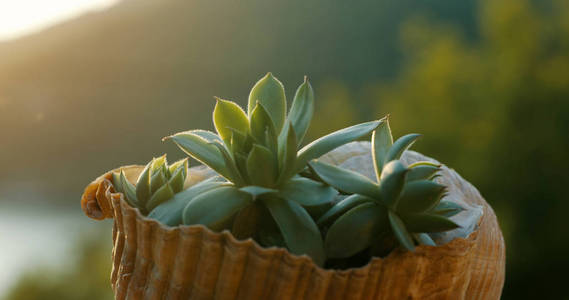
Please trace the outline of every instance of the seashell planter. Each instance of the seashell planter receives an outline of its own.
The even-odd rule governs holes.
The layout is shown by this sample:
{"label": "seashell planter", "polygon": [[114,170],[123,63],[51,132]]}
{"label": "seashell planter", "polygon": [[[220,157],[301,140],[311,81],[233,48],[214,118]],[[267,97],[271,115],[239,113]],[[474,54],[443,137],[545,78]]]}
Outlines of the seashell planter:
{"label": "seashell planter", "polygon": [[[216,233],[202,226],[187,226],[169,227],[141,215],[139,211],[129,206],[121,193],[114,193],[110,172],[99,177],[87,186],[81,200],[82,208],[89,218],[98,219],[114,218],[111,283],[116,299],[482,299],[500,299],[505,273],[505,245],[495,214],[476,189],[453,170],[443,166],[439,180],[449,188],[449,197],[474,209],[458,214],[468,221],[470,216],[476,216],[472,228],[452,233],[455,237],[441,236],[436,239],[439,247],[420,246],[413,252],[396,250],[384,258],[374,258],[364,267],[345,270],[328,270],[316,266],[309,257],[292,255],[283,248],[262,248],[252,240],[237,240],[227,231]],[[321,158],[343,166],[364,165],[355,168],[365,175],[365,164],[370,168],[369,143],[352,143]],[[193,167],[186,182],[187,186],[211,176],[211,170],[201,167]],[[407,163],[423,160],[432,160],[412,151],[406,151],[402,160]],[[128,179],[133,182],[142,170],[141,166],[122,167]]]}

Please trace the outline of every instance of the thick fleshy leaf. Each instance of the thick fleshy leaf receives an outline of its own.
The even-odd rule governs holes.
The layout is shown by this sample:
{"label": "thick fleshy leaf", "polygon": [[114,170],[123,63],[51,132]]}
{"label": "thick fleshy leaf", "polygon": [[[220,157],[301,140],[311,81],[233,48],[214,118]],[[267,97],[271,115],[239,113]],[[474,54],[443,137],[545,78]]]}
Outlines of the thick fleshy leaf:
{"label": "thick fleshy leaf", "polygon": [[339,130],[320,138],[312,142],[304,147],[299,151],[295,169],[295,173],[300,171],[305,168],[306,164],[311,160],[319,157],[338,147],[350,142],[354,141],[362,137],[371,133],[383,121],[379,120],[363,123]]}
{"label": "thick fleshy leaf", "polygon": [[131,206],[135,208],[139,207],[139,203],[136,196],[136,190],[134,186],[130,183],[126,177],[125,173],[121,169],[120,178],[121,186],[126,199],[125,199],[129,204]]}
{"label": "thick fleshy leaf", "polygon": [[261,103],[257,103],[251,114],[250,121],[250,133],[257,143],[267,146],[270,141],[267,137],[267,130],[269,135],[273,138],[276,136],[275,126],[273,121],[268,113],[266,109]]}
{"label": "thick fleshy leaf", "polygon": [[372,153],[372,157],[374,164],[375,171],[377,179],[379,180],[383,168],[386,162],[385,159],[389,150],[393,143],[393,138],[392,136],[388,117],[386,117],[383,122],[381,122],[377,128],[373,133],[371,142],[373,149]]}
{"label": "thick fleshy leaf", "polygon": [[223,143],[218,141],[213,141],[215,142],[210,143],[217,147],[222,156],[224,160],[227,171],[228,177],[227,179],[233,182],[237,185],[241,185],[246,184],[242,176],[240,171],[237,167],[236,163],[232,155]]}
{"label": "thick fleshy leaf", "polygon": [[251,195],[238,189],[233,186],[223,186],[208,191],[201,194],[188,203],[183,212],[183,224],[188,225],[201,224],[206,226],[213,230],[218,231],[224,229],[230,219],[240,210],[252,204],[253,200]]}
{"label": "thick fleshy leaf", "polygon": [[157,190],[165,184],[167,183],[167,179],[165,174],[161,170],[157,172],[152,176],[151,176],[150,180],[151,194],[155,193]]}
{"label": "thick fleshy leaf", "polygon": [[412,168],[409,168],[410,171],[408,173],[406,177],[407,182],[419,180],[424,180],[429,179],[434,175],[440,170],[440,168],[436,166],[426,165],[419,165]]}
{"label": "thick fleshy leaf", "polygon": [[150,169],[152,164],[151,160],[145,167],[138,177],[135,190],[136,190],[136,196],[138,201],[141,205],[145,205],[151,196],[150,173]]}
{"label": "thick fleshy leaf", "polygon": [[314,93],[312,87],[308,81],[307,77],[305,77],[304,83],[299,86],[295,94],[294,98],[288,117],[293,127],[296,134],[297,144],[301,143],[306,133],[311,121],[313,115],[314,107]]}
{"label": "thick fleshy leaf", "polygon": [[429,214],[401,214],[401,217],[409,231],[418,233],[422,232],[424,233],[441,232],[450,230],[460,227],[456,223],[445,217],[439,215]]}
{"label": "thick fleshy leaf", "polygon": [[114,188],[116,192],[125,194],[122,188],[121,178],[120,173],[113,172],[111,177]]}
{"label": "thick fleshy leaf", "polygon": [[413,234],[417,242],[423,245],[434,246],[436,246],[436,244],[428,234],[424,233],[416,233],[418,234]]}
{"label": "thick fleshy leaf", "polygon": [[229,144],[232,152],[234,153],[241,152],[245,153],[249,151],[248,146],[248,141],[249,143],[251,142],[247,140],[248,134],[245,132],[241,132],[230,128],[231,134],[231,139]]}
{"label": "thick fleshy leaf", "polygon": [[272,131],[268,128],[266,128],[265,133],[265,142],[267,146],[273,154],[275,158],[275,161],[278,162],[278,137],[274,131]]}
{"label": "thick fleshy leaf", "polygon": [[279,170],[278,184],[280,184],[287,180],[294,175],[294,171],[296,159],[297,151],[297,140],[296,136],[295,131],[291,123],[287,121],[279,137],[278,146]]}
{"label": "thick fleshy leaf", "polygon": [[391,147],[387,153],[385,157],[384,163],[386,164],[393,160],[397,160],[400,158],[404,151],[408,149],[421,135],[419,134],[408,134],[396,140]]}
{"label": "thick fleshy leaf", "polygon": [[271,187],[275,183],[277,174],[276,163],[273,158],[273,154],[265,147],[261,146],[255,143],[247,159],[247,172],[250,180],[253,185],[257,185],[265,187]]}
{"label": "thick fleshy leaf", "polygon": [[222,140],[220,137],[220,136],[213,132],[206,130],[197,129],[195,130],[186,131],[191,133],[203,138],[204,139],[210,142],[216,141],[222,142]]}
{"label": "thick fleshy leaf", "polygon": [[431,162],[427,161],[420,161],[413,163],[408,166],[409,169],[414,168],[420,166],[431,166],[440,168],[441,166],[441,164]]}
{"label": "thick fleshy leaf", "polygon": [[242,109],[241,107],[234,102],[217,98],[216,99],[216,105],[214,109],[213,116],[214,125],[221,138],[229,144],[232,132],[230,128],[243,132],[247,132],[249,125],[249,121],[246,113]]}
{"label": "thick fleshy leaf", "polygon": [[381,176],[380,181],[380,189],[383,201],[385,205],[392,207],[396,207],[402,190],[405,183],[405,178],[408,170],[399,160],[395,160],[388,163],[384,166]]}
{"label": "thick fleshy leaf", "polygon": [[293,178],[289,180],[281,187],[278,195],[283,198],[290,201],[295,201],[304,206],[313,206],[320,205],[331,202],[338,193],[335,189],[328,185],[306,178],[298,177],[300,178]]}
{"label": "thick fleshy leaf", "polygon": [[235,162],[240,173],[246,183],[252,182],[251,181],[247,173],[247,155],[243,154],[239,152],[235,152],[233,153],[235,161]]}
{"label": "thick fleshy leaf", "polygon": [[374,239],[376,239],[382,230],[387,230],[385,209],[380,204],[369,202],[360,205],[350,210],[336,220],[328,230],[325,241],[325,247],[327,256],[331,258],[343,258],[351,256],[369,247]]}
{"label": "thick fleshy leaf", "polygon": [[397,211],[404,212],[423,212],[432,208],[438,204],[438,202],[445,191],[445,186],[428,180],[419,180],[415,181],[407,182],[404,187],[397,205]]}
{"label": "thick fleshy leaf", "polygon": [[276,132],[280,132],[285,120],[287,106],[284,87],[281,82],[277,79],[269,72],[269,73],[257,82],[252,89],[249,95],[248,104],[248,114],[251,120],[254,108],[259,101],[266,109],[274,123]]}
{"label": "thick fleshy leaf", "polygon": [[459,213],[464,210],[464,208],[456,203],[451,201],[446,200],[448,201],[440,201],[435,208],[433,208],[430,212],[430,213],[440,215],[446,217],[451,217]]}
{"label": "thick fleshy leaf", "polygon": [[278,190],[263,187],[259,186],[250,185],[243,187],[239,188],[239,190],[246,192],[250,194],[255,199],[260,196],[267,194],[273,194],[278,193]]}
{"label": "thick fleshy leaf", "polygon": [[224,177],[228,176],[228,173],[223,156],[216,147],[210,143],[210,141],[191,131],[184,132],[181,132],[169,137],[168,138],[173,140],[183,151],[197,160],[210,167]]}
{"label": "thick fleshy leaf", "polygon": [[160,172],[163,172],[167,170],[166,166],[167,164],[166,155],[163,155],[163,156],[156,158],[153,159],[151,163],[150,172],[150,174],[151,176]]}
{"label": "thick fleshy leaf", "polygon": [[262,199],[276,222],[283,236],[288,249],[291,253],[299,255],[305,254],[311,257],[317,265],[322,266],[324,262],[325,258],[323,243],[320,232],[318,228],[308,213],[296,202],[269,196],[267,199]]}
{"label": "thick fleshy leaf", "polygon": [[145,205],[146,209],[146,211],[150,211],[160,204],[170,199],[174,196],[175,192],[169,184],[164,184],[155,192],[153,194],[149,200]]}
{"label": "thick fleshy leaf", "polygon": [[410,251],[414,251],[415,246],[412,237],[409,232],[408,232],[404,222],[395,213],[390,210],[388,213],[389,220],[391,227],[392,231],[399,242],[403,247]]}
{"label": "thick fleshy leaf", "polygon": [[332,220],[345,213],[349,210],[361,204],[375,201],[374,199],[361,195],[355,194],[347,197],[336,204],[323,215],[318,219],[317,224],[320,225],[324,224]]}
{"label": "thick fleshy leaf", "polygon": [[169,174],[173,175],[176,171],[177,169],[181,169],[183,173],[184,178],[187,177],[188,169],[189,165],[188,158],[184,158],[172,164],[168,167]]}
{"label": "thick fleshy leaf", "polygon": [[329,164],[315,160],[309,163],[309,166],[318,177],[323,181],[341,191],[351,194],[360,194],[374,198],[380,197],[380,190],[378,185],[365,176],[353,171],[348,170]]}
{"label": "thick fleshy leaf", "polygon": [[228,186],[229,184],[225,182],[221,182],[221,177],[214,177],[201,182],[175,195],[169,200],[157,206],[149,213],[147,217],[154,219],[164,224],[171,226],[176,226],[182,223],[182,217],[183,211],[187,204],[197,196],[210,190],[223,186]]}
{"label": "thick fleshy leaf", "polygon": [[184,173],[182,169],[177,169],[174,173],[168,182],[168,185],[171,187],[174,194],[179,192],[183,190],[185,179]]}

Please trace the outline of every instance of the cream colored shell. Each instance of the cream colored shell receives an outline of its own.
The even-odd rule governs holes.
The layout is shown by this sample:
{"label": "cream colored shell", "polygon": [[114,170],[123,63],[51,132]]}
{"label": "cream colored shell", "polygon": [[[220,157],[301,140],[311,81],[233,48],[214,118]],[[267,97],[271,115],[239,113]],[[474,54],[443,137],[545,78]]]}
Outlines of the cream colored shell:
{"label": "cream colored shell", "polygon": [[[441,181],[448,186],[451,197],[457,197],[472,205],[479,205],[484,210],[477,229],[466,238],[457,238],[441,246],[419,246],[414,253],[397,250],[384,259],[375,258],[365,267],[340,271],[320,269],[306,256],[295,256],[280,248],[262,248],[252,240],[238,241],[229,232],[215,233],[202,226],[188,226],[168,227],[146,218],[124,201],[122,193],[114,193],[109,171],[87,186],[82,198],[82,208],[88,216],[95,219],[114,218],[111,284],[117,299],[323,299],[499,299],[504,282],[505,270],[505,244],[494,212],[472,185],[464,180],[453,170],[443,166]],[[210,176],[212,172],[202,167],[191,168],[188,185]],[[140,166],[121,167],[133,182],[141,170]],[[415,153],[405,157],[411,161],[426,158]]]}

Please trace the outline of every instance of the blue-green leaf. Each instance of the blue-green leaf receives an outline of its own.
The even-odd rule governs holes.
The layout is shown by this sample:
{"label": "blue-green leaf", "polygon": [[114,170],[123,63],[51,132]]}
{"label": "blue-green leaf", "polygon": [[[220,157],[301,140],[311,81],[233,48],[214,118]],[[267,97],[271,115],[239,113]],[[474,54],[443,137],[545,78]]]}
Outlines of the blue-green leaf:
{"label": "blue-green leaf", "polygon": [[383,168],[386,162],[385,159],[389,150],[393,143],[393,139],[390,128],[389,123],[388,117],[386,117],[372,134],[372,138],[371,142],[373,149],[372,153],[372,157],[374,164],[375,171],[377,179],[379,180]]}
{"label": "blue-green leaf", "polygon": [[413,234],[413,235],[417,241],[419,243],[423,245],[434,246],[436,246],[435,242],[432,239],[428,234],[424,233],[416,233],[418,234]]}
{"label": "blue-green leaf", "polygon": [[361,194],[375,199],[380,197],[380,187],[368,178],[356,172],[337,167],[335,166],[315,160],[309,163],[309,166],[318,177],[323,181],[341,191],[351,194]]}
{"label": "blue-green leaf", "polygon": [[237,166],[233,156],[222,142],[216,141],[211,143],[211,144],[217,147],[223,158],[225,162],[226,170],[227,168],[228,180],[233,182],[237,185],[241,185],[246,184]]}
{"label": "blue-green leaf", "polygon": [[407,182],[404,187],[397,205],[397,210],[401,212],[423,212],[432,208],[436,205],[445,191],[445,186],[439,184],[428,180],[418,180],[416,181]]}
{"label": "blue-green leaf", "polygon": [[385,164],[393,160],[397,160],[401,157],[402,153],[410,147],[421,135],[419,134],[408,134],[396,140],[391,147],[385,156],[384,164]]}
{"label": "blue-green leaf", "polygon": [[278,193],[278,190],[263,187],[259,186],[250,185],[243,187],[239,188],[239,190],[246,192],[250,194],[255,199],[260,196],[267,194],[273,194]]}
{"label": "blue-green leaf", "polygon": [[451,230],[459,227],[461,227],[451,220],[445,217],[439,215],[429,214],[418,214],[401,214],[401,217],[405,223],[406,226],[410,232],[427,232],[425,233],[439,232]]}
{"label": "blue-green leaf", "polygon": [[375,201],[374,199],[361,195],[355,194],[347,197],[336,204],[323,215],[318,219],[317,224],[321,225],[328,222],[328,221],[333,220],[339,216],[345,213],[349,210],[361,204]]}
{"label": "blue-green leaf", "polygon": [[400,161],[396,160],[388,163],[384,166],[381,176],[380,181],[380,188],[382,199],[385,205],[392,207],[396,207],[399,199],[400,194],[405,183],[405,177],[408,171],[408,170]]}
{"label": "blue-green leaf", "polygon": [[314,93],[312,87],[308,81],[307,77],[305,77],[304,83],[300,85],[295,94],[294,98],[288,117],[295,131],[297,140],[297,145],[301,143],[306,133],[311,121],[313,115],[314,107]]}
{"label": "blue-green leaf", "polygon": [[435,208],[433,208],[430,212],[434,214],[440,215],[446,217],[451,217],[463,211],[464,209],[463,207],[454,202],[450,201],[446,200],[448,201],[440,201]]}
{"label": "blue-green leaf", "polygon": [[126,177],[125,173],[121,169],[120,178],[121,185],[123,192],[124,190],[125,199],[128,203],[128,204],[134,208],[140,208],[139,203],[136,196],[136,190],[134,186],[130,183]]}
{"label": "blue-green leaf", "polygon": [[150,169],[152,164],[151,160],[145,167],[138,177],[136,187],[136,196],[138,201],[141,205],[145,205],[151,196],[150,173]]}
{"label": "blue-green leaf", "polygon": [[217,176],[201,182],[175,195],[169,200],[158,205],[146,217],[154,219],[164,224],[171,226],[176,226],[182,223],[182,217],[183,211],[187,204],[197,196],[210,190],[223,186],[228,186],[228,182],[221,182],[221,177]]}
{"label": "blue-green leaf", "polygon": [[184,132],[178,133],[170,137],[183,151],[197,160],[208,166],[226,178],[229,176],[227,168],[225,165],[225,161],[222,155],[219,151],[216,146],[212,145],[209,140],[204,138],[192,131],[188,131]]}
{"label": "blue-green leaf", "polygon": [[350,142],[354,141],[370,133],[383,121],[377,120],[356,125],[334,132],[318,139],[305,146],[299,151],[295,169],[295,173],[300,171],[305,168],[306,164],[311,160],[319,157],[338,147]]}
{"label": "blue-green leaf", "polygon": [[405,248],[410,251],[414,251],[415,246],[412,237],[409,232],[408,232],[404,222],[393,212],[390,210],[388,213],[389,220],[391,225],[391,228],[395,236],[401,245]]}
{"label": "blue-green leaf", "polygon": [[250,180],[253,185],[257,185],[265,187],[271,187],[275,183],[277,174],[276,163],[273,159],[273,155],[270,150],[265,147],[261,146],[255,143],[247,159],[247,172]]}
{"label": "blue-green leaf", "polygon": [[201,194],[188,203],[183,212],[183,224],[188,225],[201,224],[206,226],[213,230],[218,231],[224,229],[228,221],[232,218],[235,213],[253,203],[253,200],[251,195],[238,189],[233,186],[222,186],[208,191]]}
{"label": "blue-green leaf", "polygon": [[386,215],[385,210],[380,204],[369,202],[360,205],[350,210],[336,220],[328,230],[325,241],[325,247],[327,256],[331,258],[342,258],[349,257],[369,247],[378,236],[382,230],[387,230],[386,223]]}
{"label": "blue-green leaf", "polygon": [[150,211],[160,204],[170,199],[174,196],[175,192],[169,184],[164,184],[155,192],[153,194],[149,200],[145,205],[146,211]]}
{"label": "blue-green leaf", "polygon": [[297,150],[297,140],[296,136],[295,131],[292,125],[287,121],[279,137],[278,148],[279,167],[279,171],[278,184],[282,183],[287,180],[294,175]]}
{"label": "blue-green leaf", "polygon": [[203,138],[204,139],[210,142],[219,141],[219,142],[223,142],[221,138],[216,133],[206,130],[197,129],[195,130],[191,130],[186,132],[190,132],[193,134]]}
{"label": "blue-green leaf", "polygon": [[410,168],[408,173],[406,177],[406,182],[421,180],[430,179],[433,175],[441,169],[437,166],[425,165],[417,165],[417,166]]}
{"label": "blue-green leaf", "polygon": [[322,266],[324,262],[325,258],[323,243],[320,232],[318,228],[308,213],[296,202],[273,197],[269,197],[266,199],[262,199],[276,222],[283,236],[288,249],[291,253],[299,255],[305,254],[311,257],[317,265]]}
{"label": "blue-green leaf", "polygon": [[251,119],[253,111],[257,103],[258,102],[262,104],[266,109],[274,123],[276,132],[280,132],[285,120],[287,106],[284,87],[281,82],[270,73],[269,73],[258,81],[251,90],[248,100],[248,114]]}
{"label": "blue-green leaf", "polygon": [[304,206],[315,206],[331,202],[338,193],[335,189],[322,183],[306,178],[301,177],[297,178],[293,178],[289,180],[281,187],[278,195],[286,200],[295,201]]}

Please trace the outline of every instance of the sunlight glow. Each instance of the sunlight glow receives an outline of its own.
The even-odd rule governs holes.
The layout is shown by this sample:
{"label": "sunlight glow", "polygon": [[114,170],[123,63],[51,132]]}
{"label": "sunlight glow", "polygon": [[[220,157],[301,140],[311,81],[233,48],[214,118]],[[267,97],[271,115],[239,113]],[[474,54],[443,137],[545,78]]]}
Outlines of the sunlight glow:
{"label": "sunlight glow", "polygon": [[118,2],[120,0],[51,0],[47,1],[43,0],[0,0],[0,41],[12,39],[31,33],[39,31],[47,27],[63,21],[77,16],[88,11],[104,9]]}

